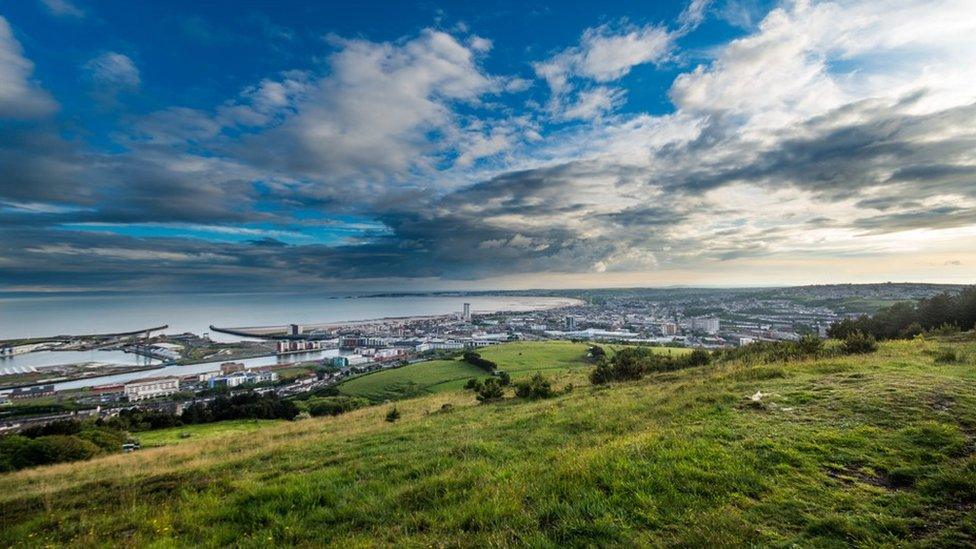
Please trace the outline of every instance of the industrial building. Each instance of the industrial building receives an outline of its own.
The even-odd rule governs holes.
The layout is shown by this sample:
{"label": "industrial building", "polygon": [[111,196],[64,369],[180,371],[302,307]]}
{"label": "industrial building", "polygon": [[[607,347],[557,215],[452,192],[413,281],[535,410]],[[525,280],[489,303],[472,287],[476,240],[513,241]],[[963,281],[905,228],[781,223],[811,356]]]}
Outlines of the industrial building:
{"label": "industrial building", "polygon": [[124,393],[127,399],[131,402],[172,395],[179,391],[179,379],[175,377],[167,377],[163,378],[152,378],[135,381],[125,384],[124,389]]}

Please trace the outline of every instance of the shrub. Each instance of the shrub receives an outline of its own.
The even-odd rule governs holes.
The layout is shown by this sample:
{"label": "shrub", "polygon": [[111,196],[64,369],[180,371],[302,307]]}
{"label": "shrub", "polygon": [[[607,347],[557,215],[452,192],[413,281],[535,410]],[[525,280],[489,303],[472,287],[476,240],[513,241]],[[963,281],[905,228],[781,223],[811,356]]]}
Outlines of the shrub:
{"label": "shrub", "polygon": [[706,365],[711,362],[711,354],[703,349],[697,349],[688,354],[680,356],[674,356],[670,354],[659,354],[646,347],[623,348],[609,360],[604,359],[598,362],[597,367],[590,373],[590,381],[595,384],[607,383],[613,381],[629,381],[641,379],[645,374],[653,372],[667,372],[685,368]]}
{"label": "shrub", "polygon": [[385,418],[386,421],[392,423],[397,421],[401,416],[401,415],[396,406],[395,406],[389,410],[386,415]]}
{"label": "shrub", "polygon": [[490,373],[494,372],[497,366],[494,362],[482,358],[479,353],[468,351],[462,355],[464,361],[477,367],[481,368]]}
{"label": "shrub", "polygon": [[924,333],[924,329],[919,322],[914,322],[899,332],[899,338],[911,339]]}
{"label": "shrub", "polygon": [[612,363],[606,360],[601,360],[597,365],[597,366],[590,374],[590,381],[594,384],[603,384],[608,383],[616,379],[614,369]]}
{"label": "shrub", "polygon": [[101,453],[100,448],[93,443],[73,435],[45,435],[32,440],[19,448],[21,455],[13,457],[19,464],[19,468],[40,465],[74,461],[85,460]]}
{"label": "shrub", "polygon": [[593,345],[589,347],[588,353],[588,357],[592,360],[597,361],[602,358],[606,358],[606,352],[601,346]]}
{"label": "shrub", "polygon": [[685,359],[687,366],[692,367],[708,365],[711,361],[711,356],[709,352],[701,348],[695,348]]}
{"label": "shrub", "polygon": [[821,353],[824,348],[824,342],[816,336],[812,335],[806,335],[801,338],[797,344],[798,349],[803,355],[812,356]]}
{"label": "shrub", "polygon": [[92,427],[85,429],[78,433],[78,438],[92,443],[99,447],[103,452],[116,452],[120,450],[127,437],[124,432],[112,429]]}
{"label": "shrub", "polygon": [[511,378],[510,374],[506,371],[497,371],[499,382],[503,386],[509,386],[511,383]]}
{"label": "shrub", "polygon": [[537,373],[529,380],[516,383],[516,396],[520,398],[535,399],[541,399],[553,397],[557,394],[552,388],[551,382],[539,373]]}
{"label": "shrub", "polygon": [[961,331],[957,325],[947,323],[943,323],[943,324],[937,327],[931,329],[928,333],[934,336],[946,336],[958,334]]}
{"label": "shrub", "polygon": [[475,392],[479,392],[483,384],[481,380],[477,378],[472,378],[467,381],[464,387],[467,390],[471,390]]}
{"label": "shrub", "polygon": [[845,338],[842,349],[844,353],[849,355],[856,354],[863,354],[872,353],[876,351],[878,347],[876,340],[873,336],[856,330]]}
{"label": "shrub", "polygon": [[483,403],[487,403],[497,401],[504,398],[504,390],[499,381],[494,378],[489,378],[484,381],[482,386],[478,391],[477,400]]}

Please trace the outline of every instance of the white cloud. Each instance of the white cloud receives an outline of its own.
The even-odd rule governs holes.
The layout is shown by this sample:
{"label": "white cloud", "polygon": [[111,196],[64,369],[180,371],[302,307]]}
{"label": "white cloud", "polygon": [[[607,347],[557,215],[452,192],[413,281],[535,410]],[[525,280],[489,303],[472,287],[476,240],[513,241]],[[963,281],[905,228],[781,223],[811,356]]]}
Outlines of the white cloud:
{"label": "white cloud", "polygon": [[[332,43],[340,49],[329,57],[330,74],[311,84],[291,106],[295,112],[276,128],[254,137],[246,145],[246,153],[256,162],[322,180],[357,184],[372,188],[415,179],[419,174],[430,173],[451,152],[468,145],[461,158],[465,165],[476,159],[502,150],[508,139],[503,132],[493,131],[491,118],[474,120],[474,131],[484,137],[473,140],[468,120],[455,114],[455,105],[462,104],[481,110],[483,96],[504,92],[510,81],[487,74],[478,64],[476,52],[449,34],[428,29],[415,38],[401,43],[380,43],[331,37]],[[316,192],[337,193],[339,188],[318,186]],[[355,188],[349,187],[341,192],[352,192]]]}
{"label": "white cloud", "polygon": [[[615,25],[603,25],[585,30],[578,45],[566,49],[545,60],[532,64],[537,76],[545,80],[552,93],[547,109],[552,116],[561,120],[594,120],[600,118],[624,102],[625,91],[602,85],[618,80],[626,75],[636,66],[651,63],[662,63],[671,57],[675,39],[684,31],[671,33],[665,26],[652,25],[636,26],[622,23]],[[686,17],[697,17],[693,14]]]}
{"label": "white cloud", "polygon": [[80,8],[68,0],[40,0],[41,4],[52,14],[59,17],[67,17],[82,18],[86,16],[85,11]]}
{"label": "white cloud", "polygon": [[5,18],[0,17],[0,117],[21,118],[31,118],[47,114],[56,109],[57,105],[47,92],[40,88],[31,78],[34,68],[33,63],[23,55],[23,51],[20,44],[16,39],[10,26]]}
{"label": "white cloud", "polygon": [[759,131],[786,126],[856,100],[879,97],[893,98],[923,89],[929,92],[926,101],[933,108],[964,104],[976,98],[976,75],[970,68],[976,56],[976,18],[972,17],[972,3],[966,0],[915,1],[911,0],[814,2],[801,0],[786,2],[766,15],[755,33],[724,46],[714,61],[676,79],[670,96],[678,108],[695,112],[732,114],[748,118],[750,128]]}
{"label": "white cloud", "polygon": [[124,54],[110,51],[101,54],[87,62],[84,67],[92,80],[100,85],[116,89],[133,89],[139,87],[141,80],[139,71],[132,59]]}
{"label": "white cloud", "polygon": [[473,50],[480,53],[485,53],[491,50],[493,46],[492,40],[483,37],[477,36],[471,36],[468,40],[469,47]]}
{"label": "white cloud", "polygon": [[673,37],[666,28],[653,25],[639,27],[629,26],[619,29],[606,25],[585,30],[579,45],[569,48],[534,66],[537,75],[546,80],[552,90],[557,93],[565,90],[571,78],[578,77],[600,82],[609,82],[623,77],[635,66],[652,62],[658,63],[667,59],[673,46]]}
{"label": "white cloud", "polygon": [[625,92],[620,89],[598,86],[593,88],[579,92],[576,96],[575,101],[568,104],[564,104],[556,116],[563,120],[595,120],[600,118],[613,110],[624,102]]}
{"label": "white cloud", "polygon": [[705,19],[707,9],[711,3],[711,0],[691,0],[679,16],[678,20],[681,32],[688,32],[698,27]]}

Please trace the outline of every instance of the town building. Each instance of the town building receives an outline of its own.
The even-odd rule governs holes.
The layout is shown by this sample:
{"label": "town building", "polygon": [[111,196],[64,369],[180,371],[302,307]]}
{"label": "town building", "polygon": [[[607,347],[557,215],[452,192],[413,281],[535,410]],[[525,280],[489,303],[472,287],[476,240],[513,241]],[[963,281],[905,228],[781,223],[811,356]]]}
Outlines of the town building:
{"label": "town building", "polygon": [[331,366],[338,368],[344,368],[369,362],[367,358],[359,355],[341,355],[331,358]]}
{"label": "town building", "polygon": [[321,344],[319,341],[301,340],[282,340],[277,342],[277,354],[284,354],[310,352],[316,351],[321,349]]}
{"label": "town building", "polygon": [[172,395],[179,391],[179,379],[175,377],[167,377],[163,378],[150,378],[126,383],[124,387],[124,393],[127,399],[132,402],[155,398]]}
{"label": "town building", "polygon": [[213,377],[208,380],[208,388],[222,387],[233,388],[239,386],[248,384],[252,385],[265,382],[272,382],[278,380],[278,373],[271,371],[246,371],[242,372],[236,372],[228,375]]}
{"label": "town building", "polygon": [[691,319],[691,327],[692,331],[706,333],[712,335],[717,334],[720,330],[720,322],[718,318],[712,317],[699,317]]}

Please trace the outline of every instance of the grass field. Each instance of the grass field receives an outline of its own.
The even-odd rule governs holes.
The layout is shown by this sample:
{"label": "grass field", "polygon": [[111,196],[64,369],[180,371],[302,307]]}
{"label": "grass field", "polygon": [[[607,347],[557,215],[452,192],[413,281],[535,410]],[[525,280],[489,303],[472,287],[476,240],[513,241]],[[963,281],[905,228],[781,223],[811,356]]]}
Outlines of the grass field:
{"label": "grass field", "polygon": [[[368,398],[374,402],[381,402],[462,389],[468,379],[489,377],[485,371],[460,360],[436,360],[372,373],[351,379],[340,385],[339,389],[343,394]],[[537,372],[541,372],[552,378],[558,385],[585,382],[586,374],[593,365],[585,359],[589,344],[564,341],[547,341],[543,342],[520,342],[491,346],[477,350],[483,357],[496,363],[499,369],[509,372],[514,380],[529,377]],[[689,349],[654,348],[658,352],[686,353]],[[604,350],[612,354],[615,346],[607,345]]]}
{"label": "grass field", "polygon": [[[249,437],[211,437],[78,463],[51,466],[0,475],[0,546],[265,546],[280,544],[354,546],[635,545],[703,547],[724,546],[972,546],[976,541],[976,346],[971,342],[912,341],[887,343],[875,354],[765,365],[723,364],[652,375],[640,381],[600,387],[579,385],[571,393],[534,403],[510,398],[500,404],[478,405],[468,392],[445,392],[397,402],[402,418],[394,424],[384,420],[388,405],[365,408],[337,417],[288,422],[249,432]],[[959,362],[937,365],[936,352],[950,344],[960,352]]]}
{"label": "grass field", "polygon": [[413,364],[397,368],[379,371],[351,379],[341,384],[338,389],[345,395],[363,397],[375,402],[394,400],[445,391],[460,389],[471,377],[485,377],[487,372],[465,362],[453,360],[436,360]]}
{"label": "grass field", "polygon": [[135,433],[133,437],[139,440],[143,447],[152,447],[186,443],[204,438],[218,436],[243,435],[279,422],[275,420],[265,420],[249,419],[247,420],[233,420],[214,423],[185,426]]}

